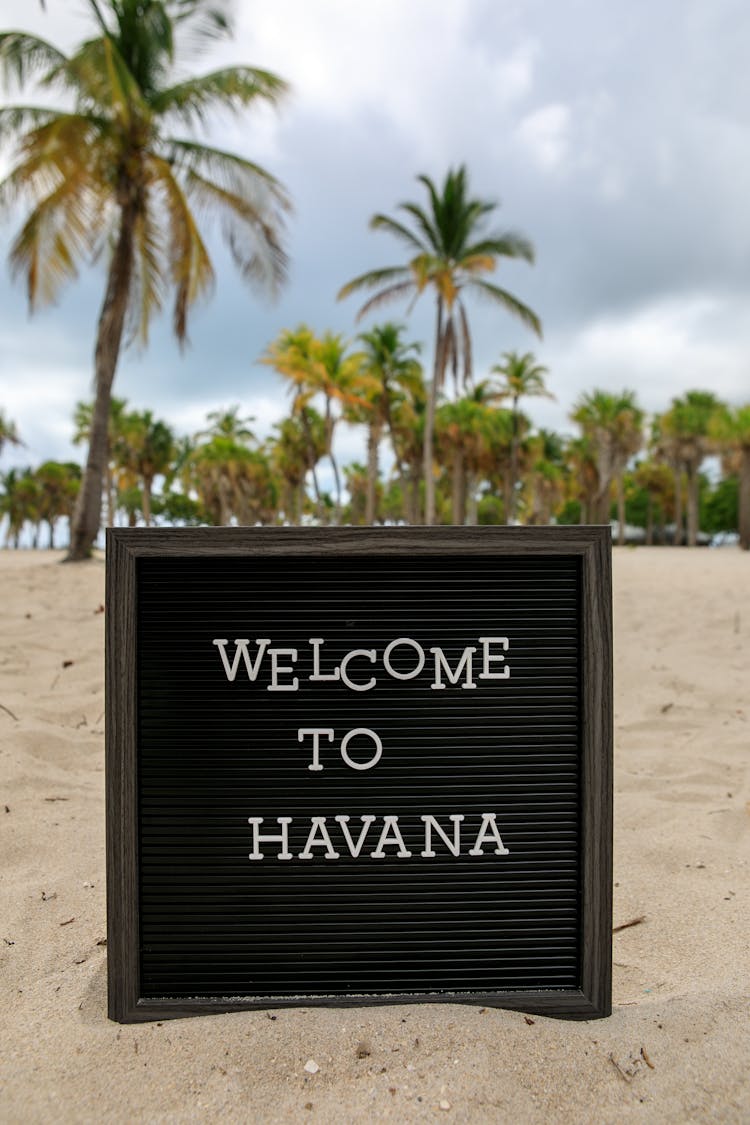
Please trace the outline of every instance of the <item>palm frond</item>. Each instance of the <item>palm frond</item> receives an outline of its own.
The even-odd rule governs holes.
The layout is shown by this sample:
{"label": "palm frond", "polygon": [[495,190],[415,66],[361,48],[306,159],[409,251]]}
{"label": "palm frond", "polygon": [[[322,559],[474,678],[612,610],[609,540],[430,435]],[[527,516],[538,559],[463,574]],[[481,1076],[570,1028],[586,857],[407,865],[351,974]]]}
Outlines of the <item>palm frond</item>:
{"label": "palm frond", "polygon": [[470,329],[466,310],[462,300],[458,304],[460,318],[463,356],[464,361],[463,378],[466,383],[470,382],[472,376],[473,366],[473,355]]}
{"label": "palm frond", "polygon": [[176,291],[173,315],[173,328],[179,342],[183,343],[186,339],[187,313],[196,300],[211,289],[214,279],[214,273],[208,253],[183,190],[175,178],[168,162],[152,154],[149,161],[150,173],[164,194],[169,230],[169,272]]}
{"label": "palm frond", "polygon": [[465,247],[462,255],[467,257],[480,256],[506,257],[516,259],[521,259],[533,264],[535,257],[534,247],[528,239],[514,232],[506,232],[502,234],[482,239]]}
{"label": "palm frond", "polygon": [[192,34],[204,39],[213,39],[225,37],[232,32],[231,12],[231,4],[226,0],[214,0],[210,4],[204,0],[168,0],[169,14],[177,27],[192,23]]}
{"label": "palm frond", "polygon": [[542,334],[541,322],[537,315],[527,306],[507,291],[484,280],[472,279],[466,285],[479,295],[484,296],[501,305],[508,311],[533,331],[541,338]]}
{"label": "palm frond", "polygon": [[411,249],[421,252],[425,251],[425,245],[408,227],[389,216],[377,213],[370,219],[369,226],[371,230],[384,230],[392,234]]}
{"label": "palm frond", "polygon": [[398,205],[400,209],[405,211],[415,219],[424,236],[425,242],[419,243],[422,249],[429,248],[432,252],[436,253],[440,252],[441,247],[440,242],[440,235],[435,225],[430,218],[421,207],[414,203],[408,202],[404,202]]}
{"label": "palm frond", "polygon": [[276,204],[286,212],[292,209],[286,192],[278,180],[260,165],[230,152],[203,144],[182,139],[170,138],[165,143],[169,162],[182,172],[193,172],[210,178],[230,190],[240,194],[257,189],[259,180],[271,192]]}
{"label": "palm frond", "polygon": [[17,31],[0,32],[0,70],[7,90],[13,81],[21,88],[36,74],[64,64],[67,58],[61,51],[43,39],[28,33]]}
{"label": "palm frond", "polygon": [[53,302],[64,282],[77,276],[77,261],[91,253],[93,241],[101,228],[104,217],[100,202],[91,190],[85,168],[80,168],[69,172],[46,197],[41,200],[32,211],[11,246],[10,255],[11,268],[14,274],[22,273],[26,279],[27,296],[31,310],[39,305]]}
{"label": "palm frond", "polygon": [[414,282],[411,278],[410,280],[395,284],[376,294],[365,303],[359,311],[356,318],[358,321],[362,319],[372,311],[384,305],[393,301],[409,295],[414,288]]}
{"label": "palm frond", "polygon": [[371,289],[381,284],[409,278],[411,272],[408,267],[399,266],[378,269],[361,275],[344,285],[339,291],[337,295],[338,300],[344,299],[353,293],[366,289]]}
{"label": "palm frond", "polygon": [[165,251],[159,226],[148,209],[144,208],[136,217],[134,229],[134,247],[133,276],[130,288],[128,314],[128,326],[131,334],[138,337],[144,347],[148,341],[148,333],[151,317],[162,310],[166,288],[166,279],[164,275]]}
{"label": "palm frond", "polygon": [[251,103],[260,99],[275,105],[288,90],[288,84],[271,72],[249,67],[233,67],[215,71],[200,77],[191,79],[161,91],[150,100],[151,110],[158,114],[176,118],[188,126],[198,123],[205,124],[208,113],[215,108],[224,108],[236,113]]}
{"label": "palm frond", "polygon": [[84,114],[55,113],[47,121],[26,133],[21,143],[19,160],[8,175],[0,184],[0,208],[11,206],[24,193],[37,202],[51,194],[67,178],[79,182],[80,174],[85,170],[85,181],[91,190],[97,190],[97,170],[90,156],[100,148],[103,122],[91,116]]}
{"label": "palm frond", "polygon": [[0,106],[0,143],[11,139],[14,134],[21,134],[49,123],[61,115],[58,111],[51,108],[20,105]]}
{"label": "palm frond", "polygon": [[265,199],[260,195],[255,201],[246,195],[234,192],[191,171],[186,176],[186,190],[191,197],[204,204],[218,206],[222,214],[222,229],[234,261],[245,280],[276,294],[286,277],[288,260],[279,240],[280,215],[275,212],[267,193]]}

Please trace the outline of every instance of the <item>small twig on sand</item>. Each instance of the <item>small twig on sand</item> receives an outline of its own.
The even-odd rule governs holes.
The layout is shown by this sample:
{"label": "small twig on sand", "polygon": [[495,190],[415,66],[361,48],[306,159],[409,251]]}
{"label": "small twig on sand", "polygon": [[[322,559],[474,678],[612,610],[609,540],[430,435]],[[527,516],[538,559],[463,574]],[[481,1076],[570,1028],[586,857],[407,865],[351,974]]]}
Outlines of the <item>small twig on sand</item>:
{"label": "small twig on sand", "polygon": [[628,921],[617,926],[613,927],[613,933],[616,933],[631,927],[641,924],[646,920],[646,916],[642,915]]}
{"label": "small twig on sand", "polygon": [[10,717],[16,721],[19,721],[18,718],[13,711],[4,704],[0,703],[0,708],[7,713]]}
{"label": "small twig on sand", "polygon": [[655,1069],[655,1065],[654,1065],[644,1047],[641,1047],[641,1055],[644,1061],[649,1068],[653,1070]]}
{"label": "small twig on sand", "polygon": [[632,1080],[632,1076],[627,1073],[619,1064],[611,1051],[608,1057],[611,1062],[617,1071],[626,1083],[630,1084]]}
{"label": "small twig on sand", "polygon": [[45,797],[44,800],[47,802],[65,802],[69,800],[69,798],[61,796],[53,796],[49,797]]}

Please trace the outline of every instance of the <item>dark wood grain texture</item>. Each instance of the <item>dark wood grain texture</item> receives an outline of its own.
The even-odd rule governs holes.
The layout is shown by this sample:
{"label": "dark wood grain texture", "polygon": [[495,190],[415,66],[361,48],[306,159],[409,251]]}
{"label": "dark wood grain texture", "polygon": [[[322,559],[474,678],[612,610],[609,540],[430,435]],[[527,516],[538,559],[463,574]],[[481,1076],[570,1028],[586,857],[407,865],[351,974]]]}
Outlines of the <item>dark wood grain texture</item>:
{"label": "dark wood grain texture", "polygon": [[[611,537],[609,527],[483,528],[315,528],[110,529],[107,533],[106,769],[107,773],[107,879],[109,1014],[113,1020],[130,1022],[258,1008],[422,1002],[463,1002],[580,1019],[603,1017],[611,1013],[612,781],[612,682]],[[582,735],[581,758],[581,988],[573,990],[472,993],[409,993],[269,998],[238,997],[144,1000],[139,981],[139,910],[137,688],[137,559],[158,557],[315,556],[443,555],[577,556],[581,561],[581,636],[583,659],[581,686]]]}

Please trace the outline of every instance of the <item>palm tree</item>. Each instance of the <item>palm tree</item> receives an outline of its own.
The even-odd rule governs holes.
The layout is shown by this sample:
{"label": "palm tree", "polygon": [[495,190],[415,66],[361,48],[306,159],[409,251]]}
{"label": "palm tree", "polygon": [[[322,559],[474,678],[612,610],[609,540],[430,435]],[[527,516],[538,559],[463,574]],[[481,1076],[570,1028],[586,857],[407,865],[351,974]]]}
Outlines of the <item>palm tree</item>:
{"label": "palm tree", "polygon": [[34,529],[32,533],[32,547],[37,548],[40,518],[40,485],[31,467],[23,469],[11,469],[5,473],[0,481],[3,490],[0,496],[0,515],[7,517],[8,525],[6,536],[6,544],[12,541],[15,548],[19,547],[21,534],[26,523],[31,523]]}
{"label": "palm tree", "polygon": [[246,280],[276,289],[284,277],[286,260],[278,239],[288,202],[279,182],[257,164],[214,147],[168,135],[171,126],[203,124],[214,107],[237,111],[260,100],[275,104],[286,89],[283,81],[269,72],[247,67],[224,68],[197,78],[175,80],[175,42],[185,30],[202,37],[227,34],[232,28],[221,6],[209,0],[87,0],[98,31],[69,56],[38,37],[22,32],[0,33],[0,68],[22,86],[36,72],[47,88],[61,87],[74,96],[74,109],[4,107],[0,112],[0,133],[19,139],[13,167],[0,186],[0,206],[11,209],[19,198],[28,198],[33,209],[11,247],[11,267],[25,277],[31,309],[54,299],[63,283],[76,276],[77,264],[110,246],[105,294],[98,321],[94,368],[96,393],[87,465],[73,523],[69,560],[87,558],[99,529],[110,398],[121,347],[134,335],[146,342],[150,318],[160,309],[170,289],[174,291],[173,328],[179,343],[185,342],[189,309],[214,281],[211,261],[192,208],[196,205],[219,211],[233,258]]}
{"label": "palm tree", "polygon": [[337,296],[341,299],[361,290],[376,290],[359,311],[359,318],[386,302],[409,297],[413,302],[428,288],[435,293],[437,308],[433,378],[425,417],[424,440],[425,524],[432,525],[435,517],[435,487],[433,457],[434,420],[438,401],[449,366],[457,383],[461,368],[464,381],[470,380],[472,367],[471,338],[464,294],[487,297],[541,335],[541,324],[536,314],[509,292],[482,276],[495,271],[499,258],[520,258],[533,263],[534,251],[530,241],[514,233],[485,233],[485,221],[499,204],[470,196],[466,170],[463,165],[456,170],[450,169],[440,190],[426,174],[417,177],[428,193],[428,208],[413,202],[400,203],[399,209],[406,213],[410,224],[379,213],[370,220],[370,228],[390,232],[405,245],[410,255],[407,264],[368,271],[344,285]]}
{"label": "palm tree", "polygon": [[522,397],[538,397],[555,398],[544,385],[544,376],[548,373],[548,369],[537,362],[531,352],[520,355],[513,350],[502,354],[503,362],[493,366],[490,371],[503,377],[496,391],[496,396],[500,401],[510,398],[513,421],[513,438],[511,452],[509,490],[510,502],[507,518],[508,523],[514,522],[516,515],[516,491],[519,477],[518,458],[520,440],[519,427],[519,404]]}
{"label": "palm tree", "polygon": [[7,444],[22,445],[15,423],[5,416],[4,412],[0,408],[0,453],[2,453],[3,447]]}
{"label": "palm tree", "polygon": [[568,439],[565,449],[565,458],[568,471],[568,483],[569,499],[580,505],[580,514],[579,523],[583,525],[597,521],[596,513],[599,482],[599,475],[594,445],[589,436],[584,433],[581,437]]}
{"label": "palm tree", "polygon": [[197,438],[224,437],[243,444],[255,441],[255,435],[248,424],[255,421],[254,416],[240,417],[239,412],[241,408],[239,404],[235,404],[228,408],[212,411],[207,414],[206,419],[210,424],[207,428],[196,435]]}
{"label": "palm tree", "polygon": [[383,434],[387,431],[395,450],[393,419],[393,405],[397,398],[418,392],[422,384],[422,368],[415,356],[421,351],[418,342],[406,343],[403,339],[404,326],[388,322],[359,335],[358,339],[363,345],[362,362],[365,379],[358,388],[367,405],[359,410],[367,424],[367,482],[364,518],[365,525],[374,523],[376,515],[376,492],[379,475],[379,449]]}
{"label": "palm tree", "polygon": [[34,476],[39,487],[39,493],[37,507],[39,518],[47,522],[49,529],[49,548],[54,549],[55,528],[59,519],[64,517],[71,518],[73,513],[75,501],[80,487],[81,469],[78,464],[71,462],[46,461],[36,469]]}
{"label": "palm tree", "polygon": [[166,476],[170,469],[176,450],[174,433],[165,422],[155,419],[151,410],[141,412],[129,412],[123,416],[120,433],[114,447],[115,458],[120,468],[129,472],[136,481],[141,490],[141,508],[146,526],[150,526],[152,517],[152,494],[155,477],[162,475]]}
{"label": "palm tree", "polygon": [[310,458],[310,451],[307,435],[298,417],[287,417],[273,427],[276,432],[270,441],[268,455],[275,476],[283,481],[282,509],[284,518],[290,524],[297,525],[301,524],[306,505],[305,482],[307,473],[314,469],[314,462]]}
{"label": "palm tree", "polygon": [[660,419],[660,429],[662,440],[669,449],[677,470],[677,489],[679,489],[679,472],[684,468],[687,479],[687,546],[696,546],[699,527],[699,471],[701,464],[713,447],[711,433],[712,421],[722,406],[715,395],[708,391],[693,390],[680,397],[673,399],[671,407]]}
{"label": "palm tree", "polygon": [[532,525],[548,525],[558,513],[564,501],[566,487],[565,474],[565,453],[562,439],[556,433],[541,429],[530,439],[528,484],[531,497],[530,508],[527,522]]}
{"label": "palm tree", "polygon": [[427,407],[427,391],[420,369],[420,375],[409,395],[401,396],[391,403],[391,435],[403,503],[403,518],[411,525],[419,524],[421,507],[420,486],[423,461],[425,418]]}
{"label": "palm tree", "polygon": [[595,457],[598,480],[591,516],[596,523],[609,523],[611,486],[615,482],[617,491],[619,532],[618,540],[621,545],[625,543],[625,511],[624,474],[628,461],[641,447],[643,440],[643,427],[644,413],[638,405],[634,392],[626,390],[616,394],[597,389],[582,395],[574,406],[571,416],[580,426],[585,437],[589,437]]}
{"label": "palm tree", "polygon": [[634,472],[634,479],[637,486],[645,491],[647,496],[646,523],[646,545],[654,545],[654,508],[657,513],[657,523],[660,528],[661,541],[663,542],[664,523],[667,515],[673,512],[675,503],[675,477],[668,465],[658,459],[646,459],[637,465]]}
{"label": "palm tree", "polygon": [[[334,408],[334,402],[343,407],[366,407],[366,398],[360,393],[362,366],[361,354],[348,352],[348,345],[342,336],[329,331],[319,338],[303,323],[294,330],[284,330],[267,348],[258,362],[272,367],[290,381],[294,395],[293,411],[300,416],[305,427],[310,427],[309,409],[313,400],[320,396],[324,404],[324,419],[325,453],[331,464],[336,490],[335,516],[338,522],[341,509],[341,479],[333,445],[335,428],[341,416]],[[321,519],[323,514],[317,479],[313,476]],[[313,435],[310,429],[309,440],[311,451],[314,445]]]}
{"label": "palm tree", "polygon": [[[113,458],[113,451],[120,437],[127,406],[127,400],[112,396],[110,399],[105,460],[103,478],[103,485],[107,506],[107,526],[113,526],[115,518],[116,492],[114,477],[115,469]],[[73,443],[77,445],[91,440],[95,402],[77,402],[73,416],[74,426]]]}
{"label": "palm tree", "polygon": [[738,501],[738,526],[741,549],[750,550],[750,404],[732,409],[726,408],[717,411],[709,425],[710,434],[729,457],[724,459],[732,463],[726,467],[736,469],[739,478]]}

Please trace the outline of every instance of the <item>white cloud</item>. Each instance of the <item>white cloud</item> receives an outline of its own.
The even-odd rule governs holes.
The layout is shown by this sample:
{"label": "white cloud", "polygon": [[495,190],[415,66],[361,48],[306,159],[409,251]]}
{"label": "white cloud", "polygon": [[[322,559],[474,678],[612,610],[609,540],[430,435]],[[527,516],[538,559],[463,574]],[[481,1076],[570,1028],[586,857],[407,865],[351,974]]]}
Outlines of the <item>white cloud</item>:
{"label": "white cloud", "polygon": [[750,323],[740,330],[723,334],[722,324],[737,324],[737,311],[729,300],[700,293],[656,301],[636,311],[617,317],[599,317],[565,340],[549,342],[555,354],[551,385],[564,385],[566,405],[582,391],[596,386],[617,390],[624,388],[636,389],[643,405],[650,412],[660,412],[667,408],[672,398],[691,388],[713,390],[720,398],[736,403],[748,400],[750,387]]}
{"label": "white cloud", "polygon": [[569,106],[561,103],[553,103],[542,107],[523,117],[516,129],[515,136],[539,167],[546,171],[554,170],[562,166],[568,156],[570,145],[571,110]]}

